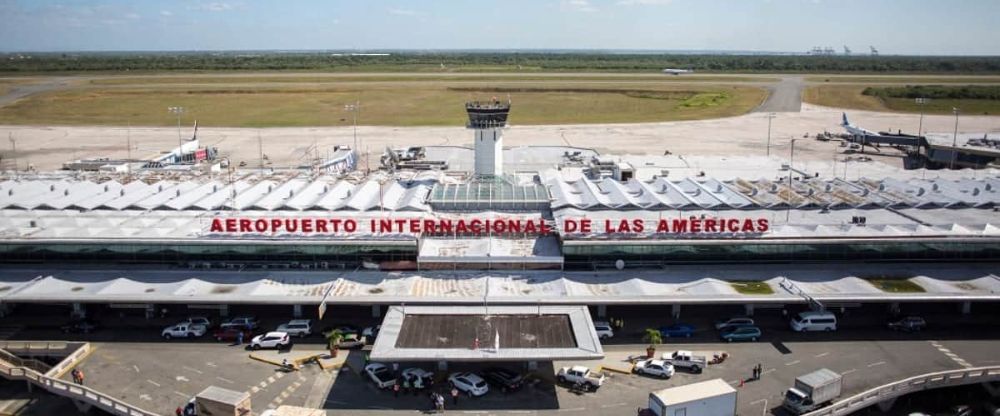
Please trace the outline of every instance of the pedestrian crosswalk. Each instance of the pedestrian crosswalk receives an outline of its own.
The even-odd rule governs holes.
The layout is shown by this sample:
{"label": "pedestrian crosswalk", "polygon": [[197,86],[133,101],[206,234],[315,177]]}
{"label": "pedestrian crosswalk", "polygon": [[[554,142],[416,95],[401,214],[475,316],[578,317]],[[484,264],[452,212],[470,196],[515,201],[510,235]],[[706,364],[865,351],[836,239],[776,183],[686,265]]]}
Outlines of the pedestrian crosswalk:
{"label": "pedestrian crosswalk", "polygon": [[960,357],[949,349],[945,347],[937,341],[929,341],[931,345],[947,356],[955,362],[961,366],[966,368],[970,368],[973,366],[968,362]]}

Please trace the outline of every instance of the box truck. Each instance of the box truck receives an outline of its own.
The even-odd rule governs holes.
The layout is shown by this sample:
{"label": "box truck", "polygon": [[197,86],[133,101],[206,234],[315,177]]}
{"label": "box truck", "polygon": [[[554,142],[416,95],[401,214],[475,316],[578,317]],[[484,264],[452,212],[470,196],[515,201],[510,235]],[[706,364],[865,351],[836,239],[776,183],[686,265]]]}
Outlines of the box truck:
{"label": "box truck", "polygon": [[783,407],[795,414],[803,414],[824,406],[840,396],[842,387],[842,376],[831,370],[824,368],[796,378],[794,386],[786,391]]}
{"label": "box truck", "polygon": [[659,416],[736,416],[737,391],[721,378],[707,381],[669,388],[649,393],[648,409],[642,413]]}

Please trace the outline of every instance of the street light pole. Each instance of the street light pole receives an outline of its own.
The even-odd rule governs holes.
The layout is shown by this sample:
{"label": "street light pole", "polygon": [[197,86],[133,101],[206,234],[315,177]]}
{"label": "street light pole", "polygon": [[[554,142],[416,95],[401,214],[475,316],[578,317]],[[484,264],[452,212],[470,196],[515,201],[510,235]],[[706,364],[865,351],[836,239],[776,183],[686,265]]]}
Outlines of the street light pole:
{"label": "street light pole", "polygon": [[14,170],[15,174],[17,173],[18,169],[18,162],[16,148],[16,140],[13,136],[12,132],[10,132],[9,135],[9,141],[11,144],[12,151],[12,155],[11,158],[13,159],[14,163]]}
{"label": "street light pole", "polygon": [[[794,190],[792,186],[792,176],[794,173],[793,167],[794,159],[794,146],[797,139],[791,139],[790,156],[790,161],[788,167],[788,178],[789,196],[794,195]],[[790,221],[790,217],[791,201],[787,204],[786,215],[786,224]]]}
{"label": "street light pole", "polygon": [[954,169],[955,164],[957,155],[957,138],[958,122],[958,118],[960,110],[956,107],[954,107],[953,112],[955,116],[955,123],[953,141],[952,156],[951,160],[950,169]]}
{"label": "street light pole", "polygon": [[920,109],[920,114],[918,128],[917,133],[917,137],[922,136],[922,122],[924,114],[924,105],[929,102],[929,99],[921,97],[915,99],[915,103],[917,104]]}
{"label": "street light pole", "polygon": [[770,112],[772,113],[768,113],[768,125],[767,136],[766,155],[769,157],[770,153],[771,127],[772,119],[776,117],[776,113]]}
{"label": "street light pole", "polygon": [[168,107],[168,111],[176,115],[177,121],[178,145],[178,149],[177,162],[180,163],[182,156],[182,146],[183,142],[180,125],[181,119],[181,114],[185,111],[184,107],[176,106]]}

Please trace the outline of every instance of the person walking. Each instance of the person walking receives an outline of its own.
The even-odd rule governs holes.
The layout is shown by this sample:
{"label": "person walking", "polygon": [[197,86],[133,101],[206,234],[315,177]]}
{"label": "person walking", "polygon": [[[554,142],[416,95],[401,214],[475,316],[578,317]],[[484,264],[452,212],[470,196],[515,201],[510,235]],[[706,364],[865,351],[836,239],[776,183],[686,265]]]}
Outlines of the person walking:
{"label": "person walking", "polygon": [[756,379],[760,379],[762,374],[763,368],[762,364],[760,363],[758,363],[756,369]]}
{"label": "person walking", "polygon": [[398,381],[398,380],[393,384],[393,389],[394,395],[397,399],[399,397],[400,385]]}
{"label": "person walking", "polygon": [[444,413],[445,409],[444,407],[445,405],[445,400],[443,395],[439,394],[437,394],[436,399],[436,406],[437,412],[442,413]]}
{"label": "person walking", "polygon": [[78,380],[77,384],[81,385],[85,384],[84,383],[85,376],[83,370],[79,369],[77,369]]}
{"label": "person walking", "polygon": [[244,342],[244,331],[240,330],[237,335],[237,345],[242,345]]}
{"label": "person walking", "polygon": [[72,379],[75,384],[80,384],[78,370],[75,368],[71,370],[71,375]]}
{"label": "person walking", "polygon": [[458,400],[459,392],[457,389],[458,388],[453,387],[451,391],[451,395],[453,400],[453,405],[457,405],[458,404]]}

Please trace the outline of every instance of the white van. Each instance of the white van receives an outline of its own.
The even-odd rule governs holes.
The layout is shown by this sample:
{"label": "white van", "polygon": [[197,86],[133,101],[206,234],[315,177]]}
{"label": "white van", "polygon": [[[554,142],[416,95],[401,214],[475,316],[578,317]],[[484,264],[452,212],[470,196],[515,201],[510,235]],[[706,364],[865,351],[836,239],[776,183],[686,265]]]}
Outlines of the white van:
{"label": "white van", "polygon": [[807,331],[832,331],[836,330],[837,324],[836,316],[830,312],[809,311],[800,313],[791,319],[790,323],[791,329],[798,332]]}

